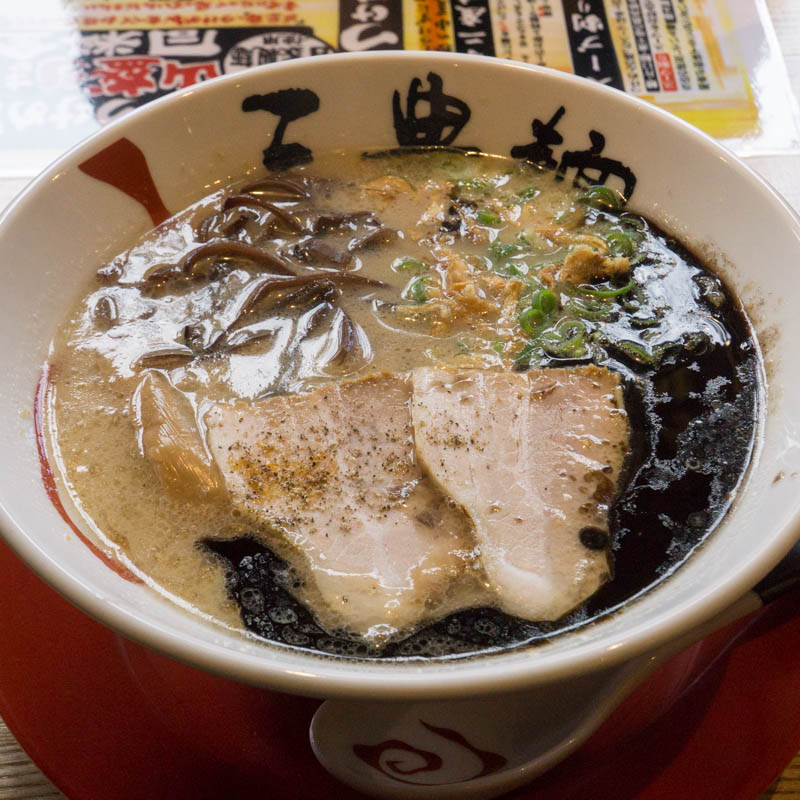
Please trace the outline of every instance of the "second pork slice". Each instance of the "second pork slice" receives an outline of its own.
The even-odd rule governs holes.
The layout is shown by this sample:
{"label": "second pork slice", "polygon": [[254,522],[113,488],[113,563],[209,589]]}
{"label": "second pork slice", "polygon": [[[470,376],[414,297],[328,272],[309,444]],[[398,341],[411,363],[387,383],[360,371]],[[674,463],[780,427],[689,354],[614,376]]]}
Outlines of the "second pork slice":
{"label": "second pork slice", "polygon": [[533,620],[554,620],[578,606],[608,580],[610,569],[606,547],[609,509],[628,444],[628,424],[621,397],[619,375],[603,368],[588,367],[580,369],[545,369],[520,373],[422,368],[412,371],[412,417],[417,454],[424,469],[471,517],[484,570],[498,606],[510,614]]}

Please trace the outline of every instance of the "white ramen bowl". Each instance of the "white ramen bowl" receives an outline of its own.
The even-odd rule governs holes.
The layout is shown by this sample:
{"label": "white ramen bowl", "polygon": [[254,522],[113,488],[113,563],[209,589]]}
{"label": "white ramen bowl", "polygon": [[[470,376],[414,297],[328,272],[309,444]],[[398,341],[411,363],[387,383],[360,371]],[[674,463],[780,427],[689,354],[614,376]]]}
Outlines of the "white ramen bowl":
{"label": "white ramen bowl", "polygon": [[[385,52],[300,59],[225,77],[157,101],[113,123],[62,157],[19,196],[0,220],[0,374],[0,531],[12,547],[41,577],[88,614],[129,637],[196,666],[236,679],[293,693],[356,700],[427,700],[509,693],[566,680],[629,661],[685,634],[731,606],[778,562],[800,535],[800,405],[791,401],[800,387],[795,361],[800,335],[800,220],[760,178],[710,138],[668,114],[614,90],[566,74],[495,59],[447,54]],[[765,351],[767,395],[756,454],[745,484],[722,526],[675,574],[616,614],[545,644],[487,656],[422,663],[359,662],[319,656],[243,637],[192,615],[143,584],[132,583],[108,567],[66,524],[44,490],[31,412],[36,388],[56,326],[99,266],[130,245],[168,212],[176,212],[218,187],[247,174],[260,175],[265,147],[275,156],[294,142],[310,150],[394,148],[404,141],[394,126],[393,94],[398,91],[403,113],[415,78],[424,93],[440,78],[444,94],[468,104],[471,114],[452,142],[503,155],[534,140],[532,124],[552,121],[562,141],[546,145],[554,161],[567,165],[563,153],[588,150],[591,130],[603,134],[602,156],[626,165],[637,178],[630,208],[654,220],[716,267],[748,308]],[[279,117],[269,111],[243,111],[246,97],[303,88],[319,100],[316,111],[288,102],[282,142],[272,140]],[[150,188],[143,182],[145,161],[153,182]],[[429,113],[424,101],[416,113]]]}

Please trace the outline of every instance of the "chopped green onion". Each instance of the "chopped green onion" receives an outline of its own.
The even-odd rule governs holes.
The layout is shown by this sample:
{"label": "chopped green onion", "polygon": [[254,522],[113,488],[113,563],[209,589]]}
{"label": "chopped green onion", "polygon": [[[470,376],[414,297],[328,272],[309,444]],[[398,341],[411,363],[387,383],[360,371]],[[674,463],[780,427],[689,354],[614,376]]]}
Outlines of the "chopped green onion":
{"label": "chopped green onion", "polygon": [[529,364],[535,354],[540,360],[543,355],[543,351],[538,339],[534,338],[525,345],[515,358],[514,365],[518,367],[524,364]]}
{"label": "chopped green onion", "polygon": [[[519,267],[512,262],[506,262],[505,264],[497,265],[494,269],[495,272],[503,277],[523,277],[526,273],[520,270]],[[523,264],[522,266],[527,266]]]}
{"label": "chopped green onion", "polygon": [[530,298],[530,306],[521,312],[518,318],[519,323],[524,332],[532,335],[558,308],[558,300],[553,292],[547,289],[541,288],[534,291]]}
{"label": "chopped green onion", "polygon": [[503,353],[504,347],[504,340],[499,340],[494,342],[493,342],[491,346],[493,350],[499,354]]}
{"label": "chopped green onion", "polygon": [[518,193],[513,198],[522,202],[526,202],[538,196],[541,192],[540,188],[532,187],[528,187],[528,188]]}
{"label": "chopped green onion", "polygon": [[581,309],[585,309],[589,311],[606,311],[611,308],[615,308],[614,304],[609,304],[606,300],[585,295],[581,296],[570,297],[570,306],[576,306]]}
{"label": "chopped green onion", "polygon": [[395,271],[424,271],[428,269],[428,265],[421,261],[421,260],[410,257],[401,257],[393,261],[391,267]]}
{"label": "chopped green onion", "polygon": [[586,327],[580,320],[571,320],[567,318],[563,318],[555,325],[555,330],[562,338],[573,338],[577,336],[583,337],[586,332]]}
{"label": "chopped green onion", "polygon": [[485,211],[479,211],[477,214],[477,220],[483,225],[494,227],[500,227],[503,223],[502,219],[498,216]]}
{"label": "chopped green onion", "polygon": [[554,293],[547,289],[537,289],[531,297],[531,306],[536,309],[540,310],[545,315],[553,314],[558,307],[558,301]]}
{"label": "chopped green onion", "polygon": [[634,341],[623,339],[613,339],[601,333],[597,339],[598,343],[607,348],[613,353],[624,357],[635,364],[653,367],[658,365],[670,354],[676,353],[684,346],[680,341],[674,342],[664,342],[651,348]]}
{"label": "chopped green onion", "polygon": [[619,216],[619,221],[639,232],[644,232],[646,228],[646,223],[642,218],[631,214],[626,213]]}
{"label": "chopped green onion", "polygon": [[620,209],[624,206],[625,202],[621,195],[609,187],[598,185],[589,187],[584,194],[583,200],[590,205],[596,208],[605,209]]}
{"label": "chopped green onion", "polygon": [[709,276],[700,275],[694,278],[695,283],[700,287],[702,297],[715,309],[720,309],[725,305],[726,299],[724,293],[721,288],[719,281]]}
{"label": "chopped green onion", "polygon": [[579,320],[562,318],[553,329],[544,332],[540,337],[540,341],[545,351],[551,356],[566,358],[582,358],[587,355],[588,350],[584,340],[587,330],[585,324]]}
{"label": "chopped green onion", "polygon": [[625,286],[615,289],[595,289],[582,286],[577,287],[579,292],[598,298],[613,298],[625,295],[631,291],[635,286],[635,282],[631,279]]}
{"label": "chopped green onion", "polygon": [[520,314],[518,320],[523,331],[529,334],[533,334],[535,330],[545,319],[545,314],[538,308],[529,307]]}
{"label": "chopped green onion", "polygon": [[490,253],[497,258],[506,258],[522,252],[527,249],[524,244],[506,243],[495,240],[490,246]]}
{"label": "chopped green onion", "polygon": [[659,360],[656,352],[649,352],[647,348],[634,342],[627,340],[616,340],[613,344],[622,354],[637,363],[651,365],[655,363]]}
{"label": "chopped green onion", "polygon": [[604,304],[600,303],[598,308],[593,305],[588,305],[583,301],[572,299],[567,306],[570,311],[577,316],[590,321],[601,322],[612,322],[619,319],[620,313],[616,305]]}
{"label": "chopped green onion", "polygon": [[427,300],[427,292],[426,288],[429,281],[428,277],[417,277],[408,284],[402,295],[406,299],[412,300],[418,304],[424,304]]}
{"label": "chopped green onion", "polygon": [[626,234],[617,231],[613,231],[606,236],[606,242],[609,250],[612,255],[619,256],[630,257],[634,255],[635,251],[635,247],[631,238]]}
{"label": "chopped green onion", "polygon": [[411,289],[411,294],[415,301],[419,303],[424,303],[427,299],[427,292],[426,288],[427,280],[423,278],[419,278],[413,283]]}

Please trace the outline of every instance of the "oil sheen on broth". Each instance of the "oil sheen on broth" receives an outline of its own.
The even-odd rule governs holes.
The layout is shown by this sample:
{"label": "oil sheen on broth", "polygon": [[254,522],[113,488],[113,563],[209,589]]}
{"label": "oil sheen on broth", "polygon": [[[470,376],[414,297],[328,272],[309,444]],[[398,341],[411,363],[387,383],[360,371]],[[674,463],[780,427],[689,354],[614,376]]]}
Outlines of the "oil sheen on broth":
{"label": "oil sheen on broth", "polygon": [[725,286],[678,243],[633,212],[607,187],[575,188],[526,163],[443,150],[373,154],[331,154],[307,166],[220,190],[171,220],[103,268],[56,335],[51,352],[50,449],[62,484],[89,529],[156,589],[210,620],[291,646],[352,657],[438,658],[502,649],[551,637],[608,613],[667,576],[714,529],[728,508],[751,455],[758,407],[758,354],[745,317]]}

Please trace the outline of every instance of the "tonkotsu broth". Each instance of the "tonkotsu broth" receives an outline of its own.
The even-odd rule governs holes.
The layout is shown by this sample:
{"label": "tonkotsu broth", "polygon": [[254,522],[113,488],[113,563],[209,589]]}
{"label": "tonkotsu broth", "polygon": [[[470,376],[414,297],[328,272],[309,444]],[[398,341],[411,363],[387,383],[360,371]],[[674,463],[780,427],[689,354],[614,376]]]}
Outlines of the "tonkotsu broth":
{"label": "tonkotsu broth", "polygon": [[[670,573],[723,517],[750,458],[758,406],[758,358],[746,321],[720,280],[644,219],[616,208],[620,201],[610,190],[574,188],[529,165],[492,157],[433,151],[401,154],[329,154],[242,198],[242,185],[219,191],[171,220],[102,270],[53,339],[51,360],[50,447],[63,486],[96,537],[121,549],[133,570],[179,603],[213,620],[293,646],[350,656],[439,657],[513,646],[566,630],[609,611]],[[225,503],[170,497],[142,448],[134,395],[146,371],[158,371],[188,398],[199,417],[213,403],[303,392],[332,382],[429,365],[512,370],[594,363],[623,373],[634,452],[627,462],[626,481],[609,514],[615,577],[580,608],[553,624],[521,620],[487,607],[457,612],[380,646],[367,645],[328,625],[327,631],[291,593],[306,579],[286,566],[276,542]],[[198,246],[221,239],[264,248],[300,275],[347,273],[387,283],[337,282],[335,287],[294,286],[274,292],[242,314],[244,297],[255,276],[275,274],[238,253],[186,259]]]}

